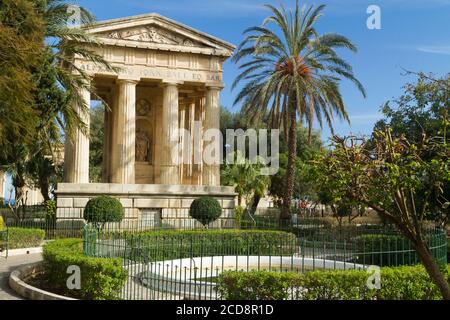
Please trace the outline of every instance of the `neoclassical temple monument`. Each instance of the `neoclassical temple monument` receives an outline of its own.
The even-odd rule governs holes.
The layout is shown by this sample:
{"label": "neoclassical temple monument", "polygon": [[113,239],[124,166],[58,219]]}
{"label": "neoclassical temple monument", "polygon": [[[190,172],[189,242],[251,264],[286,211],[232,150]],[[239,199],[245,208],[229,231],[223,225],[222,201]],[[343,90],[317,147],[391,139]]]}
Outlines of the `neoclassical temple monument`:
{"label": "neoclassical temple monument", "polygon": [[[235,194],[233,188],[220,186],[220,165],[207,165],[201,161],[201,154],[206,142],[202,140],[202,132],[211,128],[219,128],[220,116],[220,94],[222,87],[222,64],[233,52],[234,46],[221,40],[156,14],[143,15],[105,21],[87,27],[87,31],[97,36],[102,45],[93,48],[117,69],[113,71],[103,69],[81,57],[75,57],[77,66],[91,76],[91,87],[108,105],[105,115],[102,183],[89,183],[89,137],[79,130],[73,139],[66,139],[65,150],[65,182],[57,186],[58,219],[76,219],[82,217],[82,209],[90,198],[102,194],[107,194],[119,198],[126,209],[126,218],[135,220],[158,219],[169,220],[187,217],[191,201],[202,194],[216,197],[222,205],[225,217],[232,214]],[[177,143],[171,139],[176,129],[185,129],[191,134],[178,144],[185,150],[174,148]],[[89,125],[89,115],[76,105],[74,107],[85,122]],[[91,93],[87,90],[81,93],[87,105],[91,103]],[[184,164],[178,164],[182,156]]]}

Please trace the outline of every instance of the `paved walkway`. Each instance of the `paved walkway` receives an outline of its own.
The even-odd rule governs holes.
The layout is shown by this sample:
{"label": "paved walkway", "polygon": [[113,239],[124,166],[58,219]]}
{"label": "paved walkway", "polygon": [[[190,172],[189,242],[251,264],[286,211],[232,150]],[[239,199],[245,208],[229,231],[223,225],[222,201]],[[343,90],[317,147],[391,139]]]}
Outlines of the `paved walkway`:
{"label": "paved walkway", "polygon": [[0,257],[0,300],[21,300],[22,298],[15,293],[9,286],[8,282],[10,273],[17,268],[23,265],[27,265],[42,260],[41,254],[27,254],[29,255],[12,256],[7,259]]}

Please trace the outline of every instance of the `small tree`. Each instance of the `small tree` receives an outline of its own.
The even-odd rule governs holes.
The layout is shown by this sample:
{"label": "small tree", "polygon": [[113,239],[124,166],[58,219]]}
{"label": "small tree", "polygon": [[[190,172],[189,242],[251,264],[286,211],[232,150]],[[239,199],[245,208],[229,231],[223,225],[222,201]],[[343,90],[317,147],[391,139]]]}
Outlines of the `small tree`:
{"label": "small tree", "polygon": [[450,181],[450,150],[447,144],[438,137],[429,139],[424,133],[420,142],[416,144],[410,142],[404,136],[393,138],[389,129],[384,131],[375,131],[371,140],[364,140],[353,137],[343,138],[333,137],[334,149],[328,156],[321,158],[315,162],[317,171],[322,173],[317,177],[321,184],[329,185],[334,199],[349,197],[355,202],[373,209],[382,217],[395,225],[411,242],[430,277],[440,290],[445,299],[450,299],[450,286],[431,253],[423,235],[424,221],[429,213],[431,203],[437,202],[441,204],[442,210],[448,210],[449,202],[443,195],[442,186]]}
{"label": "small tree", "polygon": [[210,223],[214,221],[222,215],[222,209],[219,202],[214,198],[205,196],[196,199],[191,204],[189,212],[190,216],[200,222],[205,227]]}
{"label": "small tree", "polygon": [[112,197],[108,196],[101,196],[89,200],[85,207],[83,217],[85,220],[94,225],[98,228],[103,228],[104,224],[108,222],[118,222],[122,221],[124,214],[124,210],[120,201]]}
{"label": "small tree", "polygon": [[221,173],[221,177],[223,185],[233,186],[238,194],[238,205],[242,207],[243,205],[242,200],[245,200],[246,204],[246,209],[252,213],[255,211],[260,199],[264,196],[270,184],[270,180],[268,176],[261,173],[264,166],[260,158],[258,156],[253,162],[243,157],[238,151],[233,154],[234,160],[233,164],[227,163]]}

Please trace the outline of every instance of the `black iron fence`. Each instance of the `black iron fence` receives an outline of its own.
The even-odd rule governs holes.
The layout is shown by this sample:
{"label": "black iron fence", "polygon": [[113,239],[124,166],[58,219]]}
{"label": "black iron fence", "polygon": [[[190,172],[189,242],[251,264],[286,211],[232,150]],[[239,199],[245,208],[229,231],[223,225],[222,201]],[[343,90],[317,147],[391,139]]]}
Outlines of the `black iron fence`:
{"label": "black iron fence", "polygon": [[[369,265],[386,266],[413,265],[420,262],[411,243],[392,228],[374,227],[357,230],[348,239],[336,238],[332,240],[326,237],[301,237],[287,230],[289,226],[280,226],[271,230],[267,227],[260,229],[204,229],[174,230],[160,229],[146,230],[142,229],[126,230],[119,224],[114,225],[87,225],[84,229],[84,252],[86,256],[101,257],[120,257],[123,261],[123,267],[128,271],[128,278],[121,294],[122,299],[220,299],[216,287],[216,279],[222,272],[231,270],[240,271],[267,270],[272,271],[302,273],[320,269],[338,270],[343,269],[366,269]],[[438,229],[426,229],[425,237],[432,253],[441,264],[446,262],[447,243],[445,231]],[[307,221],[306,225],[311,226],[313,221]]]}

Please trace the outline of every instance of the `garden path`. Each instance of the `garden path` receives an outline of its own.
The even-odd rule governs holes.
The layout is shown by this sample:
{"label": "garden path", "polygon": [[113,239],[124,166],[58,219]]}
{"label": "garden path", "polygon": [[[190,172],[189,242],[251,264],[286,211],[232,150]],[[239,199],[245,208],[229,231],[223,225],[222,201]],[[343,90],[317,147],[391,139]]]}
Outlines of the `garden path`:
{"label": "garden path", "polygon": [[0,300],[20,300],[24,299],[17,294],[10,288],[8,283],[9,279],[10,273],[16,269],[24,265],[31,264],[42,260],[42,257],[40,253],[35,254],[29,254],[25,255],[11,256],[7,259],[0,257]]}

